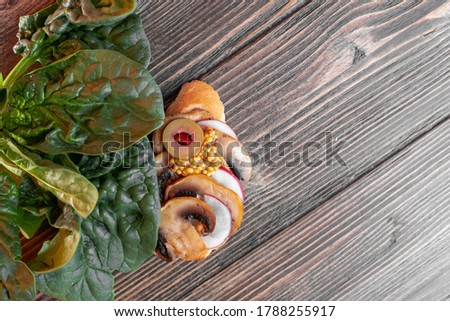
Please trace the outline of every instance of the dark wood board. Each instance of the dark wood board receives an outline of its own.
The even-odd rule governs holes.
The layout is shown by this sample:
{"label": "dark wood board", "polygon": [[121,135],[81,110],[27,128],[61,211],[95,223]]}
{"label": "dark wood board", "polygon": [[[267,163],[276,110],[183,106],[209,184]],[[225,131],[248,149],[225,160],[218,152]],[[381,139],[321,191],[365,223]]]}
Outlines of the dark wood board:
{"label": "dark wood board", "polygon": [[[360,249],[367,244],[381,250],[386,243],[386,234],[378,233],[381,220],[391,208],[381,201],[385,191],[375,194],[370,185],[373,180],[386,189],[396,182],[391,175],[379,175],[402,160],[407,171],[412,169],[411,160],[403,160],[412,148],[420,161],[427,139],[438,139],[450,114],[450,6],[446,1],[412,2],[309,2],[285,1],[211,2],[195,0],[184,2],[149,1],[141,3],[146,31],[152,43],[153,59],[150,68],[160,84],[167,102],[173,97],[184,81],[199,78],[211,83],[219,92],[227,108],[228,122],[237,131],[256,161],[253,178],[248,190],[243,227],[222,249],[203,262],[188,263],[178,261],[168,265],[153,258],[133,273],[116,275],[116,299],[121,300],[243,299],[410,299],[442,299],[450,293],[443,267],[438,277],[424,278],[425,265],[436,267],[440,260],[431,261],[430,256],[407,242],[397,241],[406,261],[411,262],[407,283],[402,275],[394,273],[396,250],[375,257]],[[325,157],[326,133],[330,133],[337,153],[345,163],[343,167],[335,161],[328,167],[325,161],[314,168],[299,160],[310,142],[310,157],[317,160]],[[391,201],[401,203],[395,214],[403,219],[413,210],[407,204],[416,204],[415,193],[425,202],[430,194],[417,182],[412,188]],[[18,16],[27,12],[35,1],[16,1],[14,6],[0,12],[14,29]],[[359,194],[360,203],[381,204],[361,214],[353,198],[355,186],[365,186],[370,193]],[[415,245],[430,249],[433,244],[414,234],[428,221],[420,219],[408,232],[408,237],[424,244]],[[440,193],[431,202],[412,212],[417,216],[435,208],[438,214]],[[7,52],[14,42],[11,38],[15,33],[7,29],[0,53]],[[431,190],[443,187],[441,181],[418,175]],[[9,70],[17,59],[9,56],[0,62],[0,71]],[[405,289],[411,284],[407,295],[385,286],[389,281]],[[277,247],[282,241],[294,244],[290,251],[298,251],[301,256]],[[342,260],[348,280],[335,269],[337,259]],[[444,224],[432,231],[447,237],[448,227]],[[210,286],[221,282],[223,291],[206,291]],[[284,156],[277,148],[281,143],[290,144]],[[448,251],[448,242],[432,248],[436,251]],[[377,270],[370,261],[385,263],[388,267]],[[251,277],[263,260],[267,268]],[[305,277],[290,288],[291,277]],[[361,229],[374,232],[367,236],[354,234]],[[321,269],[308,270],[318,262],[326,262]],[[376,275],[381,281],[370,286],[366,284]],[[322,219],[320,209],[327,209],[331,214]],[[353,272],[346,264],[360,262]],[[339,281],[331,287],[326,287],[335,277]],[[337,246],[330,246],[332,240],[341,240]],[[350,219],[360,218],[353,226]],[[285,166],[295,159],[295,166]],[[265,278],[270,279],[266,289]]]}
{"label": "dark wood board", "polygon": [[[208,73],[204,78],[218,89],[228,109],[227,115],[230,123],[240,134],[252,153],[261,160],[270,155],[264,148],[252,148],[268,142],[267,135],[275,142],[293,142],[292,152],[283,157],[273,154],[274,165],[259,163],[256,167],[246,203],[246,216],[243,227],[228,244],[206,262],[196,263],[177,262],[168,267],[156,260],[151,260],[135,274],[118,276],[117,291],[118,299],[154,299],[158,300],[183,299],[200,284],[208,280],[231,264],[237,264],[257,247],[270,242],[273,237],[386,160],[435,126],[449,115],[449,69],[448,50],[449,40],[448,9],[439,5],[384,4],[368,3],[361,5],[339,2],[327,2],[320,6],[315,2],[306,6]],[[308,142],[320,142],[323,146],[326,131],[333,133],[335,139],[345,143],[340,153],[348,166],[320,166],[313,168],[300,164],[293,168],[286,168],[285,163],[295,153],[302,154],[302,147]],[[320,150],[315,157],[324,157]]]}
{"label": "dark wood board", "polygon": [[314,210],[308,216],[282,231],[266,243],[197,288],[184,298],[188,300],[400,300],[448,300],[450,296],[450,198],[450,158],[450,120],[447,120],[433,131],[425,135],[342,192]]}

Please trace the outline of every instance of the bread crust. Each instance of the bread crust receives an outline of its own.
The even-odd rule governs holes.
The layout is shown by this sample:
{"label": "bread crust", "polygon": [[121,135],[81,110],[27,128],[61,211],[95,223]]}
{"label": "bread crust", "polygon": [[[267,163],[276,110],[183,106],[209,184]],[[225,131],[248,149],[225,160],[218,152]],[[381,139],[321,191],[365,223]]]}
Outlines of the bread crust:
{"label": "bread crust", "polygon": [[166,115],[184,114],[196,109],[203,109],[207,111],[211,114],[213,119],[221,120],[225,122],[224,106],[220,99],[219,95],[212,86],[202,81],[194,80],[195,81],[188,82],[183,85],[176,99],[169,106],[166,111]]}

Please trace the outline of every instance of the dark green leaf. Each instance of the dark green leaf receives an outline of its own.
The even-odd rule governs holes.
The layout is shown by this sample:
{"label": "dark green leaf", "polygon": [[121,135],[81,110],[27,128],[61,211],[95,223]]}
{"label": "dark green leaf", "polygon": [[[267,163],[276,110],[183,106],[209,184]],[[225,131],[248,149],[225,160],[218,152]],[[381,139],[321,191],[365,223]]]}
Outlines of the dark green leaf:
{"label": "dark green leaf", "polygon": [[[82,175],[91,180],[91,179],[103,176],[109,173],[118,167],[122,165],[123,157],[125,150],[123,150],[116,152],[98,156],[93,156],[83,155],[79,158],[78,163],[79,170]],[[76,157],[81,155],[71,155],[71,157]]]}
{"label": "dark green leaf", "polygon": [[126,17],[135,11],[138,2],[134,0],[81,0],[59,0],[59,8],[51,15],[47,19],[47,23],[49,31],[50,32],[58,33],[63,32],[67,25],[90,25],[95,26],[111,24]]}
{"label": "dark green leaf", "polygon": [[[150,45],[147,37],[144,31],[140,17],[135,13],[123,20],[113,25],[100,26],[95,28],[89,27],[80,27],[72,31],[66,33],[56,42],[52,44],[52,56],[45,59],[50,62],[67,56],[80,50],[93,49],[105,49],[114,50],[123,54],[136,61],[141,63],[145,66],[148,66],[151,56]],[[45,64],[44,59],[39,60]]]}
{"label": "dark green leaf", "polygon": [[[100,191],[98,204],[90,216],[81,222],[82,232],[82,239],[75,255],[65,266],[52,272],[38,275],[37,279],[38,289],[48,295],[64,300],[108,300],[113,298],[113,278],[110,270],[117,270],[128,272],[138,267],[153,254],[156,245],[160,211],[159,199],[153,155],[149,140],[146,136],[139,142],[124,151],[108,155],[114,162],[108,162],[108,171],[103,175],[92,180]],[[91,164],[101,165],[105,160],[104,156],[84,157],[77,164],[80,168],[81,173],[93,171]]]}
{"label": "dark green leaf", "polygon": [[46,51],[48,56],[51,48],[46,48],[42,46],[43,43],[46,38],[46,34],[43,29],[45,26],[46,19],[58,9],[58,5],[54,4],[35,13],[34,14],[20,17],[19,23],[19,27],[18,36],[19,40],[14,49],[15,53],[20,54],[25,56],[32,55],[36,55],[38,50],[42,52],[38,54],[43,55],[42,51]]}
{"label": "dark green leaf", "polygon": [[32,238],[36,233],[46,219],[46,215],[39,215],[39,213],[36,209],[32,208],[22,208],[18,215],[16,219],[16,223],[23,235],[28,239]]}
{"label": "dark green leaf", "polygon": [[3,118],[3,126],[23,144],[49,154],[56,154],[68,152],[99,155],[109,151],[126,148],[162,125],[164,116],[162,95],[159,88],[147,70],[140,64],[119,53],[107,50],[89,50],[77,52],[73,55],[37,70],[17,80],[12,88],[9,105],[11,112]]}
{"label": "dark green leaf", "polygon": [[0,172],[0,300],[32,300],[36,294],[33,274],[23,262],[19,261],[21,256],[21,248],[19,235],[19,231],[15,223],[15,219],[18,211],[19,193],[16,184],[9,174],[5,172]]}
{"label": "dark green leaf", "polygon": [[46,211],[39,213],[39,208],[57,207],[57,202],[54,196],[49,192],[44,190],[36,185],[30,176],[25,176],[20,183],[19,190],[19,206],[23,208],[37,208],[36,215],[45,215]]}
{"label": "dark green leaf", "polygon": [[29,301],[34,299],[36,295],[35,280],[33,274],[29,269],[25,263],[13,259],[10,254],[9,249],[0,244],[0,301],[11,300],[25,300]]}
{"label": "dark green leaf", "polygon": [[26,176],[21,179],[19,190],[19,211],[16,219],[16,223],[19,227],[25,237],[29,239],[33,237],[42,224],[58,206],[56,198],[49,192],[37,186],[33,181],[30,176]]}
{"label": "dark green leaf", "polygon": [[148,137],[128,149],[121,156],[122,164],[109,173],[101,177],[92,180],[99,190],[99,202],[89,218],[82,223],[82,230],[84,234],[89,236],[95,246],[104,265],[110,268],[124,272],[128,272],[137,268],[152,255],[156,246],[160,212],[160,205],[157,181],[152,151]]}
{"label": "dark green leaf", "polygon": [[113,291],[114,278],[109,268],[103,266],[93,243],[89,237],[83,235],[75,254],[71,260],[63,267],[49,273],[41,274],[37,274],[36,279],[37,289],[46,294],[61,300],[112,300],[114,296]]}
{"label": "dark green leaf", "polygon": [[19,192],[15,182],[7,172],[0,172],[0,243],[6,248],[10,249],[11,258],[16,259],[21,257],[21,248],[18,229],[15,223],[15,219],[17,215],[19,200]]}

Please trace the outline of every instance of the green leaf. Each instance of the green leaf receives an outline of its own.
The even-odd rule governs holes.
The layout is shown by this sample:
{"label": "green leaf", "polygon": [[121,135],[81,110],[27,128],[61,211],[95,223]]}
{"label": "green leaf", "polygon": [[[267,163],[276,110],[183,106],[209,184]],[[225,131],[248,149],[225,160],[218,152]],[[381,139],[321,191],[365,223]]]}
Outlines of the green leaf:
{"label": "green leaf", "polygon": [[[144,138],[133,146],[115,155],[107,155],[112,159],[119,160],[109,167],[109,171],[103,175],[92,180],[98,186],[100,193],[98,204],[90,216],[81,222],[82,239],[75,255],[65,266],[52,272],[38,275],[37,280],[38,289],[48,295],[64,300],[108,300],[113,299],[113,278],[110,270],[116,270],[128,272],[138,267],[153,254],[156,245],[160,211],[158,188],[152,150],[148,138]],[[89,164],[93,163],[101,165],[105,158],[101,157],[88,157],[90,161],[83,157],[78,163],[81,172],[84,173]],[[94,170],[90,166],[88,171]]]}
{"label": "green leaf", "polygon": [[113,292],[114,278],[109,268],[103,266],[94,245],[89,237],[83,235],[78,247],[73,257],[65,266],[50,273],[38,274],[36,278],[37,289],[46,294],[61,300],[71,300],[75,301],[84,300],[112,300],[114,296]]}
{"label": "green leaf", "polygon": [[[4,169],[18,177],[22,177],[25,175],[23,170],[22,170],[13,163],[8,159],[7,159],[6,155],[1,152],[0,153],[0,170],[3,171]],[[0,138],[0,142],[2,139],[3,138]]]}
{"label": "green leaf", "polygon": [[25,208],[21,210],[16,219],[16,223],[24,237],[28,239],[32,238],[36,233],[46,219],[46,215],[39,215],[39,212],[32,208]]}
{"label": "green leaf", "polygon": [[11,112],[3,117],[3,126],[15,137],[20,138],[21,142],[31,148],[50,154],[55,154],[71,152],[93,155],[98,155],[118,149],[124,149],[161,126],[164,118],[162,95],[159,88],[147,70],[140,64],[119,53],[108,50],[87,50],[78,52],[64,59],[37,70],[17,80],[11,90],[9,105]]}
{"label": "green leaf", "polygon": [[14,52],[23,56],[23,58],[10,73],[4,82],[0,80],[0,87],[6,87],[4,91],[0,90],[0,113],[3,113],[6,100],[2,102],[1,94],[6,98],[6,90],[38,60],[43,66],[81,49],[108,49],[115,50],[147,66],[150,60],[150,47],[139,17],[133,13],[136,7],[136,1],[94,1],[82,0],[70,1],[65,0],[45,8],[34,14],[21,17],[19,23],[18,41],[14,48]]}
{"label": "green leaf", "polygon": [[21,55],[26,56],[32,56],[36,55],[38,51],[46,50],[46,48],[43,48],[42,44],[46,38],[46,34],[43,28],[46,26],[46,22],[47,18],[51,15],[58,9],[58,5],[54,4],[33,14],[20,17],[19,21],[18,42],[14,47],[14,52]]}
{"label": "green leaf", "polygon": [[19,186],[19,211],[16,219],[16,223],[24,236],[28,239],[33,237],[44,222],[58,206],[56,198],[49,192],[39,187],[35,184],[30,176],[26,175],[22,179]]}
{"label": "green leaf", "polygon": [[89,25],[78,25],[69,27],[62,33],[48,37],[46,30],[45,21],[36,17],[51,13],[54,8],[50,7],[40,13],[29,16],[22,17],[19,26],[19,40],[14,49],[16,53],[21,54],[25,56],[29,55],[35,57],[41,64],[46,65],[70,55],[80,50],[93,49],[105,49],[114,50],[123,54],[136,61],[142,63],[145,67],[149,64],[151,57],[150,45],[142,24],[140,16],[136,14],[132,14],[125,18],[113,24],[102,25],[94,27]]}
{"label": "green leaf", "polygon": [[16,184],[9,174],[5,172],[0,172],[0,300],[33,300],[36,294],[34,277],[32,273],[24,263],[20,261],[21,253],[21,248],[18,228],[15,223],[15,219],[17,215],[19,198],[19,193]]}
{"label": "green leaf", "polygon": [[98,252],[103,264],[112,269],[127,272],[134,270],[146,260],[153,255],[156,246],[160,212],[160,204],[157,181],[152,150],[148,138],[145,138],[135,145],[127,149],[121,156],[122,163],[109,173],[101,177],[92,180],[99,190],[99,202],[89,218],[82,223],[82,230],[85,235],[89,236]]}
{"label": "green leaf", "polygon": [[60,39],[52,44],[52,48],[51,56],[44,59],[40,56],[40,61],[45,64],[63,58],[80,50],[93,49],[105,49],[114,50],[123,54],[131,59],[141,63],[145,66],[148,66],[151,56],[150,44],[143,28],[141,19],[138,15],[132,14],[124,20],[112,25],[103,25],[99,27],[80,27],[74,30],[61,35]]}
{"label": "green leaf", "polygon": [[14,260],[11,256],[8,248],[0,244],[0,301],[11,300],[25,300],[29,301],[34,299],[36,295],[35,280],[33,274],[29,269],[26,264],[18,260]]}
{"label": "green leaf", "polygon": [[90,25],[95,26],[111,24],[126,17],[135,11],[137,7],[137,1],[129,0],[60,0],[58,2],[60,6],[54,13],[47,18],[47,24],[49,24],[49,31],[51,32],[58,33],[63,32],[67,25]]}
{"label": "green leaf", "polygon": [[17,215],[19,200],[19,192],[15,182],[9,174],[5,172],[0,172],[0,243],[5,247],[10,249],[12,258],[16,259],[21,257],[21,248],[18,229],[15,223],[15,219]]}
{"label": "green leaf", "polygon": [[95,206],[98,199],[98,192],[94,185],[88,181],[85,177],[74,171],[45,159],[40,158],[37,154],[33,154],[20,149],[8,139],[0,138],[0,159],[7,159],[21,170],[35,178],[37,182],[41,187],[55,195],[60,201],[73,207],[81,216],[86,217],[90,214]]}

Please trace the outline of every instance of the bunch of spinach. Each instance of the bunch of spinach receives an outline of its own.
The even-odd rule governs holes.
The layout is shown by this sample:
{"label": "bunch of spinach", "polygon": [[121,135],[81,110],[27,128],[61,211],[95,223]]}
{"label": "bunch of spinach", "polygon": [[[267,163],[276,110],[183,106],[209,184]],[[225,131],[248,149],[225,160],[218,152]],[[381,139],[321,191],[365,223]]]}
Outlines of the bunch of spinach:
{"label": "bunch of spinach", "polygon": [[[19,25],[19,41],[13,50],[23,58],[4,80],[0,73],[0,300],[32,300],[37,290],[59,299],[70,300],[113,300],[113,270],[128,272],[138,267],[153,254],[156,243],[160,211],[157,182],[152,150],[147,135],[162,125],[164,117],[162,96],[158,86],[147,70],[150,59],[150,46],[137,11],[137,1],[125,0],[60,0],[53,5],[29,16],[21,17]],[[56,229],[55,236],[43,244],[38,254],[30,260],[22,260],[21,238],[32,239],[41,230],[46,228]]]}

